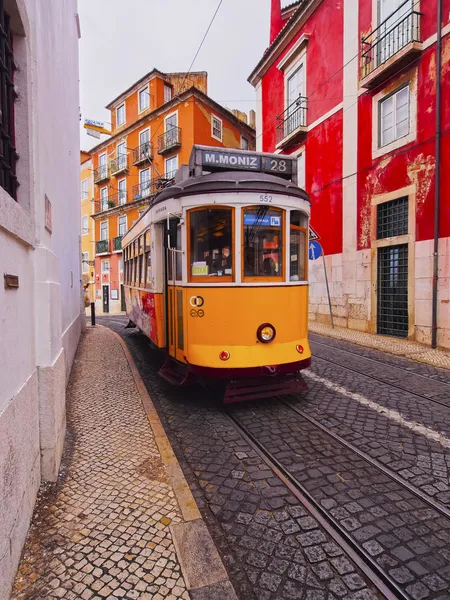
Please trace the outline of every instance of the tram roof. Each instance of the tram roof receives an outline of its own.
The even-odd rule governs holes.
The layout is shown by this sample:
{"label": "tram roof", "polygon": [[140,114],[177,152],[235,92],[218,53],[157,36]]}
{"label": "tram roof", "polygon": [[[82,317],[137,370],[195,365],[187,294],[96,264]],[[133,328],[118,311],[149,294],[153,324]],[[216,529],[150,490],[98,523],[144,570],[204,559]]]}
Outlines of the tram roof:
{"label": "tram roof", "polygon": [[245,192],[270,193],[280,195],[287,195],[300,198],[310,202],[308,194],[292,182],[277,176],[259,172],[237,171],[226,171],[190,177],[165,188],[155,196],[151,206],[175,197],[216,193]]}

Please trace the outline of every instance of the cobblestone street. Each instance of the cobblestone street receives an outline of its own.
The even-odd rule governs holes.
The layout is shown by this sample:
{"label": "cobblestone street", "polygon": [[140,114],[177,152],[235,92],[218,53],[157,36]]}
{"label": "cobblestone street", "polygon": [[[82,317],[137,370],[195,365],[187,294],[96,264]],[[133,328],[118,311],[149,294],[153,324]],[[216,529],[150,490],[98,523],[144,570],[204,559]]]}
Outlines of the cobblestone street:
{"label": "cobblestone street", "polygon": [[313,365],[305,374],[309,392],[296,396],[236,405],[224,411],[216,405],[206,391],[196,386],[181,390],[168,385],[156,375],[162,359],[137,330],[123,328],[127,321],[120,317],[101,319],[124,337],[160,415],[183,470],[240,598],[264,600],[296,599],[400,597],[414,599],[450,599],[450,475],[450,371],[317,335],[312,335]]}
{"label": "cobblestone street", "polygon": [[89,600],[109,598],[151,600],[189,598],[172,541],[169,525],[181,521],[180,511],[139,398],[134,381],[122,348],[110,331],[98,329],[88,329],[80,344],[68,389],[68,430],[65,454],[59,480],[56,486],[49,484],[41,493],[12,596],[16,600],[28,598],[47,600],[60,598]]}

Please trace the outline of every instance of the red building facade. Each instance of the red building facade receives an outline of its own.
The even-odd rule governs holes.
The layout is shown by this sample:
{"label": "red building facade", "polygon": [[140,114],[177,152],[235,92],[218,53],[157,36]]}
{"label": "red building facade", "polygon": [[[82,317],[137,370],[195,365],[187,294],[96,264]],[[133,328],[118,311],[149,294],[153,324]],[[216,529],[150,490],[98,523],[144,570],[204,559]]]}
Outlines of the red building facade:
{"label": "red building facade", "polygon": [[[260,150],[298,155],[301,181],[312,200],[312,227],[319,237],[326,257],[335,323],[349,328],[413,339],[450,348],[450,113],[450,0],[301,0],[281,9],[279,0],[272,0],[270,45],[249,78],[257,93],[257,139]],[[322,261],[310,261],[310,319],[324,322],[330,320]],[[437,120],[437,92],[441,93],[441,109]],[[441,39],[437,36],[439,2]],[[440,141],[440,160],[437,148],[437,137]],[[434,258],[435,235],[438,249]],[[437,70],[440,55],[441,69]]]}

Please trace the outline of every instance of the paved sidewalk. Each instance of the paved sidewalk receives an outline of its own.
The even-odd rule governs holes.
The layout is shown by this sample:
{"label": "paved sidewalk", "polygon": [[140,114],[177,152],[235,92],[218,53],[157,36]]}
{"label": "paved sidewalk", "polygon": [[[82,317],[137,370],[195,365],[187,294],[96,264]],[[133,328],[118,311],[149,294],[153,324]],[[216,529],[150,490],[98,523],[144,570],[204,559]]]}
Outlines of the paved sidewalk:
{"label": "paved sidewalk", "polygon": [[64,455],[58,483],[44,486],[40,493],[11,599],[51,600],[60,598],[89,600],[112,599],[167,600],[214,597],[215,586],[222,590],[221,598],[235,599],[234,591],[184,478],[154,408],[129,354],[118,335],[103,327],[88,327],[79,345],[67,392],[67,414],[68,430]]}
{"label": "paved sidewalk", "polygon": [[318,323],[310,320],[309,327],[310,332],[342,340],[363,346],[392,354],[406,357],[410,359],[430,364],[434,366],[450,369],[450,353],[439,349],[434,350],[420,343],[397,338],[372,334],[344,328],[336,327],[333,330],[330,325]]}

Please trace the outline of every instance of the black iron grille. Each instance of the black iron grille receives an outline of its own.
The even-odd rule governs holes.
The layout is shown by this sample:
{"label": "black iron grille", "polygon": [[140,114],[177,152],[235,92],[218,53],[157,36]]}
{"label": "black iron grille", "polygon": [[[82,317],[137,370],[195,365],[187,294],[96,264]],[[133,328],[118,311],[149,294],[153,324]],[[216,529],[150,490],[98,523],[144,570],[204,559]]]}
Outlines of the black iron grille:
{"label": "black iron grille", "polygon": [[0,184],[15,200],[17,189],[16,164],[18,157],[15,146],[14,109],[14,103],[16,98],[16,94],[14,88],[14,72],[16,68],[14,63],[13,54],[13,43],[12,34],[10,28],[10,19],[4,10],[4,1],[0,0]]}
{"label": "black iron grille", "polygon": [[399,337],[407,337],[408,333],[408,244],[383,247],[378,249],[378,287],[377,310],[377,333]]}
{"label": "black iron grille", "polygon": [[408,197],[404,197],[380,204],[377,206],[377,239],[382,239],[407,234],[408,232]]}

